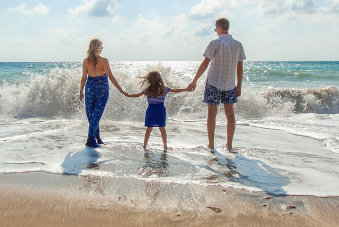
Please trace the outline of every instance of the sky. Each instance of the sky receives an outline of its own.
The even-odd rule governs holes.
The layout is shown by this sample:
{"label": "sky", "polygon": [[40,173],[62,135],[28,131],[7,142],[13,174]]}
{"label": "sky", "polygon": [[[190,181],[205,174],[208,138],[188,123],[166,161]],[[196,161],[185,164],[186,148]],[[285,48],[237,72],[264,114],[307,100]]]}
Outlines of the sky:
{"label": "sky", "polygon": [[218,38],[214,31],[216,18],[225,17],[230,21],[229,35],[242,43],[248,61],[339,61],[339,0],[70,0],[0,0],[0,62],[59,61],[75,61],[80,62],[85,58],[89,42],[93,38],[98,38],[103,41],[104,50],[101,55],[112,61],[199,61],[203,60],[203,54],[210,41]]}

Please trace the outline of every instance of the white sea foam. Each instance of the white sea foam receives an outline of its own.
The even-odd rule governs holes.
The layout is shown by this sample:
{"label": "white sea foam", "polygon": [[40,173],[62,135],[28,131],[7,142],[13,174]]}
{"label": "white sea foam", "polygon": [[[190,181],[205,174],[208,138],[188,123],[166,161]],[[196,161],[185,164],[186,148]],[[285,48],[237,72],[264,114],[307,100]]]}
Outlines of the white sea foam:
{"label": "white sea foam", "polygon": [[[23,117],[64,118],[78,117],[78,113],[83,111],[83,104],[79,100],[79,86],[81,74],[81,69],[62,69],[56,68],[50,70],[47,75],[35,74],[26,81],[14,83],[6,83],[5,81],[0,89],[0,116]],[[269,116],[286,116],[291,114],[300,113],[334,114],[339,113],[339,93],[336,87],[329,87],[321,89],[295,89],[264,87],[259,88],[250,86],[245,83],[242,90],[242,94],[235,108],[238,116],[244,118],[259,118]],[[179,119],[186,120],[206,119],[206,111],[200,111],[207,107],[202,103],[204,87],[203,77],[195,92],[187,92],[169,95],[166,100],[166,104],[169,116]],[[171,68],[159,63],[151,65],[145,65],[139,68],[137,72],[123,72],[120,70],[113,71],[114,75],[123,88],[130,93],[135,93],[140,92],[139,82],[142,80],[136,77],[142,75],[152,69],[156,69],[160,71],[166,83],[169,87],[178,88],[186,87],[191,80],[192,76],[183,76],[177,69],[172,71]],[[135,120],[142,121],[142,115],[147,104],[144,99],[140,98],[131,99],[125,97],[121,94],[111,84],[110,97],[104,116],[105,119],[122,120]]]}
{"label": "white sea foam", "polygon": [[337,175],[339,171],[337,164],[339,158],[337,154],[327,150],[323,142],[309,137],[301,137],[283,130],[276,130],[243,124],[238,124],[234,143],[237,147],[238,154],[230,154],[224,149],[226,138],[224,124],[216,126],[216,152],[212,153],[205,147],[207,142],[205,124],[201,122],[189,122],[169,121],[167,126],[169,149],[166,153],[162,152],[162,143],[160,133],[155,129],[151,134],[149,151],[143,152],[142,145],[144,128],[142,123],[105,120],[101,122],[101,131],[102,137],[107,144],[99,149],[91,149],[84,146],[88,124],[85,120],[47,120],[27,119],[25,123],[16,122],[16,119],[7,118],[5,124],[0,127],[1,131],[7,127],[15,126],[12,134],[18,136],[7,140],[2,133],[0,145],[0,172],[5,173],[36,171],[42,171],[51,173],[132,178],[148,181],[157,181],[167,183],[214,185],[220,185],[226,187],[241,188],[252,191],[264,191],[271,194],[292,194],[325,196],[338,194],[336,189],[339,185]]}
{"label": "white sea foam", "polygon": [[[265,191],[272,194],[293,194],[322,196],[338,194],[339,129],[338,90],[336,86],[309,89],[303,88],[281,88],[264,85],[253,85],[250,78],[243,83],[242,95],[235,106],[237,122],[234,144],[237,148],[238,154],[231,154],[225,151],[226,135],[226,121],[222,106],[219,107],[215,139],[217,152],[212,154],[206,147],[207,143],[206,123],[207,111],[206,104],[202,103],[205,75],[200,79],[196,91],[191,93],[170,93],[166,99],[168,143],[170,148],[167,153],[162,153],[162,140],[158,130],[154,128],[150,140],[150,150],[145,153],[142,148],[143,137],[145,130],[143,124],[147,103],[145,98],[126,98],[111,85],[110,98],[100,124],[102,137],[107,144],[103,148],[94,149],[85,148],[88,126],[83,104],[78,99],[81,68],[62,69],[56,68],[51,70],[46,74],[35,74],[25,81],[12,83],[4,82],[0,88],[0,173],[42,171],[51,173],[133,178],[141,180],[185,184],[220,185],[226,187],[242,188],[253,191]],[[116,63],[111,64],[114,75],[125,90],[130,93],[139,92],[139,76],[152,69],[159,70],[168,86],[175,88],[185,87],[191,80],[198,66],[196,62],[191,63],[183,62],[174,67],[170,64],[152,62]]]}

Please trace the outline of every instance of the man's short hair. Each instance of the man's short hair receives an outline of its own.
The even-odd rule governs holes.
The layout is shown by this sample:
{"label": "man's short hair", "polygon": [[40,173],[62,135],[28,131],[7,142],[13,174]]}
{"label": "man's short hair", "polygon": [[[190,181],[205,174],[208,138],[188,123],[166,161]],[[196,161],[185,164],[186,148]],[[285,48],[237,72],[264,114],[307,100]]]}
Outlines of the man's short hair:
{"label": "man's short hair", "polygon": [[230,30],[229,29],[229,20],[225,18],[220,18],[216,20],[216,27],[219,27],[226,31]]}

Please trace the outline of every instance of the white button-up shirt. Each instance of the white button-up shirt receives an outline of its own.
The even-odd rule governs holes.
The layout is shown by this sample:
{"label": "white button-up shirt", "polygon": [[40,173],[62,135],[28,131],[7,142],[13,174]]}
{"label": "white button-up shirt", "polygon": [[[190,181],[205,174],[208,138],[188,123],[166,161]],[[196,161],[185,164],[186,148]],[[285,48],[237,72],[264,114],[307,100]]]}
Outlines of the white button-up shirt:
{"label": "white button-up shirt", "polygon": [[234,89],[235,85],[235,78],[237,66],[238,62],[246,59],[246,58],[242,44],[238,41],[232,38],[232,36],[227,34],[221,34],[218,39],[211,41],[205,51],[203,56],[208,58],[212,60],[209,67],[206,83],[215,87],[221,90],[227,91]]}

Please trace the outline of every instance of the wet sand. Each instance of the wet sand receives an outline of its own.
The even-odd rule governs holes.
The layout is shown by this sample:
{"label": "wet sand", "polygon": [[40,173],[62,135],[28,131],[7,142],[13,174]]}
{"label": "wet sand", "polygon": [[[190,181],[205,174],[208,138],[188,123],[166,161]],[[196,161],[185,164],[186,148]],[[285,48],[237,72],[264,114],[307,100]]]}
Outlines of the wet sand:
{"label": "wet sand", "polygon": [[16,174],[0,174],[0,220],[1,226],[149,226],[277,226],[339,226],[339,197],[287,196],[273,196],[262,193],[253,193],[242,190],[225,188],[218,186],[205,186],[190,184],[172,184],[160,183],[154,180],[142,181],[134,179],[60,175],[45,173],[20,173]]}

